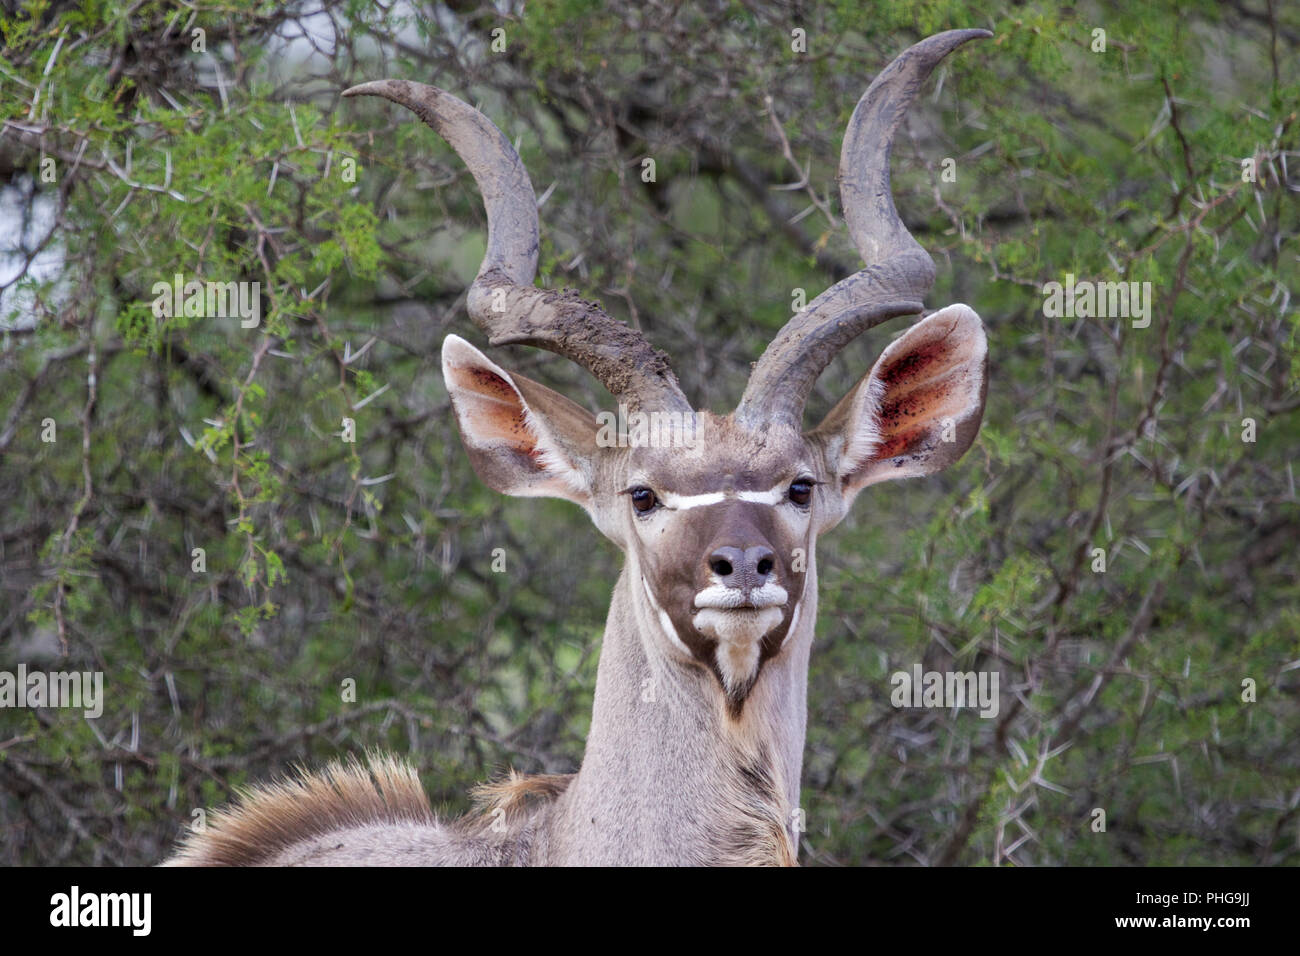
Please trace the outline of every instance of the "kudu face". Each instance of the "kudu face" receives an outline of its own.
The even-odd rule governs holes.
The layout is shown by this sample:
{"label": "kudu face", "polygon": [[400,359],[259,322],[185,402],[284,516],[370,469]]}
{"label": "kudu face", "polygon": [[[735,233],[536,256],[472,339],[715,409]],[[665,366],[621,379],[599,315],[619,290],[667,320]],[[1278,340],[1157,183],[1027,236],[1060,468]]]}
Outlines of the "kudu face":
{"label": "kudu face", "polygon": [[573,295],[534,287],[538,244],[536,204],[527,174],[509,142],[482,114],[438,89],[402,81],[380,81],[349,90],[346,95],[379,95],[407,106],[446,138],[467,163],[486,199],[489,227],[488,251],[468,297],[469,313],[495,344],[528,343],[565,355],[587,368],[630,410],[667,419],[671,427],[649,428],[650,442],[611,442],[607,423],[542,384],[506,371],[457,335],[443,342],[443,371],[461,434],[476,471],[489,486],[508,495],[561,497],[583,506],[600,530],[625,552],[633,599],[649,632],[646,649],[674,665],[710,670],[731,716],[738,716],[765,663],[781,653],[789,637],[812,625],[808,590],[817,536],[841,521],[860,489],[881,480],[930,474],[960,458],[977,434],[984,406],[986,347],[981,321],[970,308],[957,304],[927,316],[884,349],[876,364],[814,430],[802,430],[803,405],[817,376],[848,340],[884,320],[923,311],[921,300],[934,281],[934,264],[905,229],[890,200],[888,155],[895,130],[924,79],[947,53],[985,30],[940,33],[910,48],[881,73],[858,104],[845,136],[839,176],[845,219],[868,268],[827,289],[784,327],[758,361],[737,410],[725,417],[691,409],[663,356],[635,332]]}
{"label": "kudu face", "polygon": [[811,457],[803,439],[793,431],[761,438],[737,427],[733,420],[700,414],[694,447],[627,456],[628,504],[621,507],[630,574],[665,638],[659,650],[711,670],[734,710],[739,708],[764,662],[779,652],[798,616],[812,544],[814,499],[821,469]]}

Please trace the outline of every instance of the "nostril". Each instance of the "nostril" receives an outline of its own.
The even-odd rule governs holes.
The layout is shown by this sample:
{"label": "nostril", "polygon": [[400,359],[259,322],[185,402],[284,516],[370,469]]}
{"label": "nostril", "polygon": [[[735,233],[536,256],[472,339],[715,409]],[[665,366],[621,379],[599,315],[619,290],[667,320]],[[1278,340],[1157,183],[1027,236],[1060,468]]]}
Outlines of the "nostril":
{"label": "nostril", "polygon": [[737,547],[723,546],[713,550],[708,559],[707,565],[714,574],[730,587],[732,575],[745,566],[745,552]]}
{"label": "nostril", "polygon": [[746,564],[760,583],[774,572],[775,566],[775,555],[771,548],[766,546],[757,546],[746,550]]}

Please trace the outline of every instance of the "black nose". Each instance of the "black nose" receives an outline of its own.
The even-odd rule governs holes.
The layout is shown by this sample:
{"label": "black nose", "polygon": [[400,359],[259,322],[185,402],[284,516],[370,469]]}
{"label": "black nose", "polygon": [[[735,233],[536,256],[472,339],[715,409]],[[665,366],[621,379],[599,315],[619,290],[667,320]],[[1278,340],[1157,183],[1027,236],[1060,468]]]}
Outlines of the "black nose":
{"label": "black nose", "polygon": [[774,553],[768,546],[757,546],[744,549],[728,546],[716,548],[708,560],[708,566],[725,587],[737,588],[745,592],[765,584],[774,567]]}

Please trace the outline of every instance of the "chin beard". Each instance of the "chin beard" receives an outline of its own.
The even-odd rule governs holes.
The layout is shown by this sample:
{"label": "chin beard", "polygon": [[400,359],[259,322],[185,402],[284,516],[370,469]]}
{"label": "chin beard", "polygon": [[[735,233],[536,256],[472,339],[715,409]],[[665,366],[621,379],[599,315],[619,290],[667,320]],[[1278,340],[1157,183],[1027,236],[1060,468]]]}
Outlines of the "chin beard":
{"label": "chin beard", "polygon": [[733,717],[738,716],[745,700],[757,677],[760,668],[763,638],[782,624],[784,613],[778,606],[759,609],[741,609],[723,610],[708,608],[700,610],[693,619],[693,626],[703,636],[716,642],[713,663],[727,699],[728,707]]}

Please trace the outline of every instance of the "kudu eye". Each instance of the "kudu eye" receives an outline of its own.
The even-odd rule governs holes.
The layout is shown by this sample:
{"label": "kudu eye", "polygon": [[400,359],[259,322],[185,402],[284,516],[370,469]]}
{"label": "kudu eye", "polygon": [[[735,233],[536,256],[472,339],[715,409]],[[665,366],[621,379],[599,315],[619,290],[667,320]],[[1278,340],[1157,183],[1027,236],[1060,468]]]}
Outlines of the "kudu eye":
{"label": "kudu eye", "polygon": [[788,496],[791,501],[797,505],[802,506],[806,506],[810,503],[814,486],[814,482],[808,479],[798,479],[792,483],[788,491]]}
{"label": "kudu eye", "polygon": [[632,488],[630,493],[634,509],[640,513],[647,513],[654,509],[658,502],[655,494],[651,489],[643,487]]}

